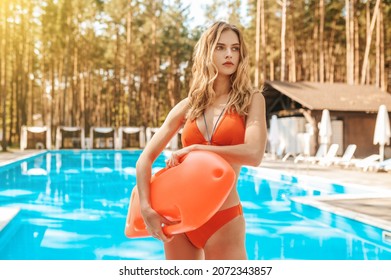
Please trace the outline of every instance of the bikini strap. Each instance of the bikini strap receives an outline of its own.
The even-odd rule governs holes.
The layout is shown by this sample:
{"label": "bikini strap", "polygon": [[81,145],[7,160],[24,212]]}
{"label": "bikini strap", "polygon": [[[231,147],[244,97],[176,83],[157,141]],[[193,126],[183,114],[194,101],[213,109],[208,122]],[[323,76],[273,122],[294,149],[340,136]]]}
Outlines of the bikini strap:
{"label": "bikini strap", "polygon": [[212,131],[211,135],[209,136],[208,128],[205,115],[205,112],[203,112],[204,123],[205,125],[207,136],[208,143],[211,144],[211,141],[213,136],[218,123],[219,123],[219,121],[223,114],[226,108],[223,108],[223,109],[220,113],[217,120],[214,125]]}

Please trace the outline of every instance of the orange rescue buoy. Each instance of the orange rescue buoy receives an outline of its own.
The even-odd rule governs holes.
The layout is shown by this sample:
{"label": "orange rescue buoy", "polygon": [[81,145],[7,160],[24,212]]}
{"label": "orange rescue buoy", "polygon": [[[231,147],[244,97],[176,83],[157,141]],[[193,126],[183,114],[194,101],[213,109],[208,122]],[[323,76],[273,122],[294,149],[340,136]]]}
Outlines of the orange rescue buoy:
{"label": "orange rescue buoy", "polygon": [[[164,226],[163,231],[168,236],[193,230],[199,227],[211,218],[220,208],[230,192],[235,183],[236,177],[235,173],[229,163],[225,161],[222,157],[214,153],[205,151],[194,151],[185,156],[180,165],[170,168],[164,168],[152,176],[150,185],[151,205],[154,210],[169,220],[179,222],[175,224]],[[132,190],[126,222],[125,233],[126,237],[144,237],[149,235],[141,214],[137,186]]]}

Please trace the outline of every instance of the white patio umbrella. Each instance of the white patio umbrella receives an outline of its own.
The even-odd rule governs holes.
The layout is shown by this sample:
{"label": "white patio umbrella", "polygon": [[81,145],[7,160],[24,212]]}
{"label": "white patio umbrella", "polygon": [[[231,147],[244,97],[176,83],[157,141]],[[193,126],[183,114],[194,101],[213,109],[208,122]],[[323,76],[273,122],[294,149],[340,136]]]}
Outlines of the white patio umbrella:
{"label": "white patio umbrella", "polygon": [[272,156],[275,157],[279,142],[280,133],[279,131],[278,120],[276,115],[273,115],[270,122],[270,127],[268,137],[269,142],[271,150]]}
{"label": "white patio umbrella", "polygon": [[390,122],[388,113],[387,109],[385,105],[380,105],[379,108],[376,121],[373,144],[375,144],[373,145],[379,144],[379,149],[380,161],[384,161],[384,148],[385,144],[390,144],[391,131],[390,128]]}
{"label": "white patio umbrella", "polygon": [[319,124],[319,135],[320,143],[322,144],[326,144],[327,146],[330,144],[332,132],[331,120],[329,110],[325,109],[322,112],[321,122]]}

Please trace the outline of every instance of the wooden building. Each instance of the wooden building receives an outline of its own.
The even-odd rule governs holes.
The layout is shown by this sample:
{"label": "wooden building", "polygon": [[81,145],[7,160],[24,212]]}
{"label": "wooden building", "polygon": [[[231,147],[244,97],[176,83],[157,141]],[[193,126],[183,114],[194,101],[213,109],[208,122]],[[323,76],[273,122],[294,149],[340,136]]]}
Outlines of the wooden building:
{"label": "wooden building", "polygon": [[[374,86],[362,85],[350,85],[338,83],[331,84],[327,83],[301,82],[294,83],[274,81],[266,81],[263,92],[266,100],[267,118],[269,121],[272,115],[276,115],[280,118],[304,118],[307,125],[313,128],[311,154],[315,152],[318,146],[318,133],[317,124],[320,122],[323,109],[329,109],[333,127],[333,140],[341,146],[339,154],[343,152],[349,144],[357,144],[357,149],[355,155],[357,157],[364,157],[375,153],[379,153],[379,146],[373,144],[374,133],[377,113],[380,105],[384,104],[387,108],[390,116],[391,102],[391,94],[383,91]],[[389,145],[385,147],[385,154],[386,158],[391,157],[391,147]]]}

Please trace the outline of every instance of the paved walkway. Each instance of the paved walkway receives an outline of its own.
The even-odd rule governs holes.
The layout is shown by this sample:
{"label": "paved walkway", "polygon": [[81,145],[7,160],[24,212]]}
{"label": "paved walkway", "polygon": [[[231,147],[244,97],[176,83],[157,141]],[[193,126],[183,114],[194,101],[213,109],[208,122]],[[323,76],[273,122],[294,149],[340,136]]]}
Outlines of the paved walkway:
{"label": "paved walkway", "polygon": [[366,186],[369,188],[375,187],[379,188],[383,188],[391,190],[391,173],[383,172],[369,171],[365,172],[359,169],[352,167],[346,168],[334,166],[327,167],[309,163],[293,163],[293,161],[288,161],[284,162],[280,160],[273,160],[265,158],[260,167],[270,168],[287,172],[296,175],[303,175],[321,177],[338,182],[350,184],[354,184]]}
{"label": "paved walkway", "polygon": [[42,152],[42,150],[26,150],[22,151],[18,150],[10,149],[6,152],[4,152],[0,151],[0,166],[14,161],[18,159],[22,159],[22,158],[31,156]]}
{"label": "paved walkway", "polygon": [[[340,213],[349,217],[365,222],[369,222],[386,230],[391,232],[391,173],[370,171],[366,172],[352,168],[328,167],[307,163],[296,164],[291,161],[272,160],[265,157],[260,167],[267,168],[280,171],[285,174],[289,174],[297,177],[304,176],[310,176],[324,178],[335,183],[355,185],[368,190],[368,194],[363,194],[358,197],[354,196],[336,196],[332,198],[325,199],[319,198],[318,201],[326,205],[328,210]],[[0,166],[18,159],[42,152],[37,150],[28,150],[24,151],[14,150],[7,152],[0,152]],[[378,190],[377,195],[373,196],[373,190]]]}

